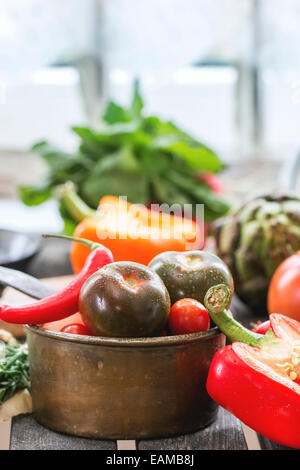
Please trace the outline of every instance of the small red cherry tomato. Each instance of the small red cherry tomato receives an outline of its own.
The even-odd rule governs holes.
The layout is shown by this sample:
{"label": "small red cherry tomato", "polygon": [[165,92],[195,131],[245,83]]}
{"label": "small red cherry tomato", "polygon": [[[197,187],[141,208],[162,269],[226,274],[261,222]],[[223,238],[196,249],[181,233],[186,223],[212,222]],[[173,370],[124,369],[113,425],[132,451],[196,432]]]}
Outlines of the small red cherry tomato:
{"label": "small red cherry tomato", "polygon": [[80,324],[84,325],[82,318],[79,312],[72,315],[61,320],[53,321],[55,322],[50,322],[43,324],[43,328],[46,329],[60,332],[66,326],[73,324]]}
{"label": "small red cherry tomato", "polygon": [[70,324],[66,326],[64,326],[61,330],[61,332],[72,334],[83,335],[91,335],[90,331],[89,331],[85,325],[79,324]]}
{"label": "small red cherry tomato", "polygon": [[168,336],[167,331],[166,330],[162,330],[162,331],[159,336],[161,337],[165,337]]}
{"label": "small red cherry tomato", "polygon": [[198,301],[194,299],[189,298],[185,298],[179,300],[175,302],[171,309],[169,319],[169,325],[170,329],[173,334],[186,334],[204,331],[208,330],[210,327],[210,320],[209,315],[205,307]]}

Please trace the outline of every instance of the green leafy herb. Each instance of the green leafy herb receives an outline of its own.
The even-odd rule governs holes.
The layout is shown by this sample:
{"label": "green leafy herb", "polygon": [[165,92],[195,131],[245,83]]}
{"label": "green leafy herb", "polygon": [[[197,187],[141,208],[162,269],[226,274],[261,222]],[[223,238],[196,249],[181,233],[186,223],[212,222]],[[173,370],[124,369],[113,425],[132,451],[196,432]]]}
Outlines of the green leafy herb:
{"label": "green leafy herb", "polygon": [[29,368],[28,351],[26,345],[17,345],[17,346],[1,343],[0,344],[0,406],[8,399],[13,396],[16,391],[29,388]]}
{"label": "green leafy herb", "polygon": [[[28,206],[42,203],[51,197],[56,187],[70,180],[75,184],[79,195],[87,205],[96,208],[102,196],[109,194],[118,196],[126,195],[130,203],[146,203],[152,201],[159,203],[205,204],[205,219],[210,221],[225,214],[229,208],[228,204],[216,195],[206,183],[198,180],[199,173],[216,173],[222,170],[224,166],[214,151],[180,129],[171,122],[162,120],[155,116],[144,116],[143,111],[144,103],[139,91],[138,80],[134,85],[133,96],[130,106],[126,108],[110,101],[107,106],[97,128],[75,126],[71,129],[79,137],[80,141],[77,152],[70,154],[59,149],[46,142],[40,142],[34,145],[33,151],[38,153],[48,165],[49,173],[46,180],[36,185],[20,187],[20,197]],[[60,209],[65,222],[65,231],[73,231],[72,215],[68,213],[67,208],[61,202]]]}

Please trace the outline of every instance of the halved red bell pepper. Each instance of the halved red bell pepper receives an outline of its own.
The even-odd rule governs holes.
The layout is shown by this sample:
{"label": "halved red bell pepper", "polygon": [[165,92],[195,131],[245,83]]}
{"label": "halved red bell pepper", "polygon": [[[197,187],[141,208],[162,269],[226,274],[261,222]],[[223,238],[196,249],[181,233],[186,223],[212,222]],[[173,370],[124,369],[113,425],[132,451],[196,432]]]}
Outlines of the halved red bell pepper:
{"label": "halved red bell pepper", "polygon": [[254,430],[266,437],[280,444],[295,448],[300,448],[300,387],[299,383],[300,369],[300,323],[277,313],[270,315],[270,324],[271,328],[266,335],[261,335],[246,329],[241,324],[230,318],[224,306],[226,302],[226,291],[225,286],[217,286],[210,289],[205,300],[205,304],[213,320],[234,343],[223,348],[214,356],[209,372],[207,382],[207,390],[209,394],[216,402],[229,411]]}

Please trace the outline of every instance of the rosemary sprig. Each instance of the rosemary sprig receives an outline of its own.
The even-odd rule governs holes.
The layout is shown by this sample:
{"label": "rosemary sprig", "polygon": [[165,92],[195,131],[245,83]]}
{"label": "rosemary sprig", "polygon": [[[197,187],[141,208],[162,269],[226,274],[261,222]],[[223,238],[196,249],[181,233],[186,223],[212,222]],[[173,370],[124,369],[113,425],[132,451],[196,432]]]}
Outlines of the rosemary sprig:
{"label": "rosemary sprig", "polygon": [[17,390],[24,389],[29,389],[29,367],[28,350],[26,345],[19,345],[1,344],[0,342],[0,406],[11,397]]}

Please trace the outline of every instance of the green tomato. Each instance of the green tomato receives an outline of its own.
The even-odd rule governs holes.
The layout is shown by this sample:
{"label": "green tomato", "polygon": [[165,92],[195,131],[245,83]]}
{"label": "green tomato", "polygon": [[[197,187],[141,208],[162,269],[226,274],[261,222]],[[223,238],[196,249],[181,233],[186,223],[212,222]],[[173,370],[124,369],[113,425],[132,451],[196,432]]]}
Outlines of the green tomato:
{"label": "green tomato", "polygon": [[150,262],[149,267],[159,275],[163,281],[169,293],[172,305],[180,299],[187,298],[191,298],[203,303],[205,295],[209,288],[215,285],[222,284],[227,285],[233,295],[234,288],[233,279],[229,269],[223,261],[215,255],[211,253],[202,251],[191,251],[187,252],[165,252],[158,255]]}

